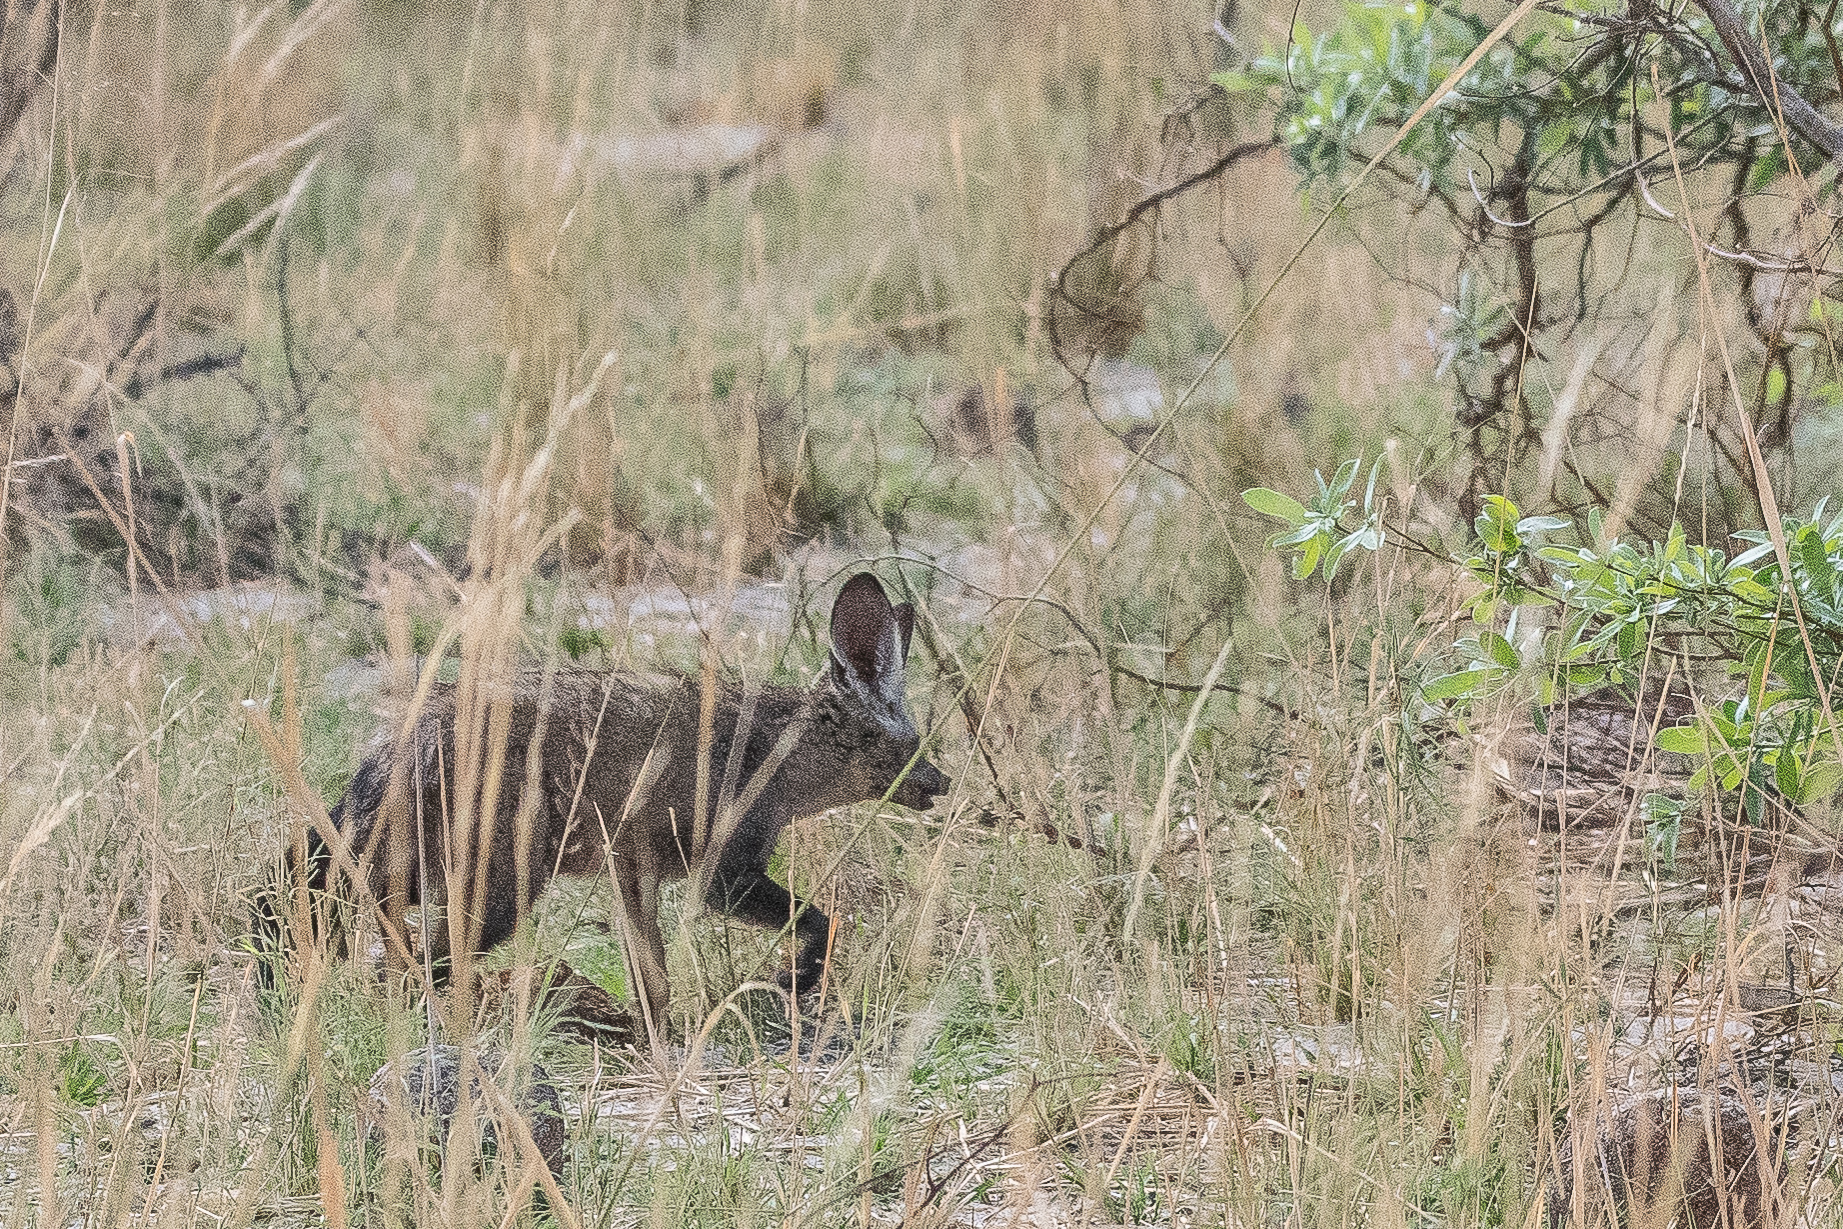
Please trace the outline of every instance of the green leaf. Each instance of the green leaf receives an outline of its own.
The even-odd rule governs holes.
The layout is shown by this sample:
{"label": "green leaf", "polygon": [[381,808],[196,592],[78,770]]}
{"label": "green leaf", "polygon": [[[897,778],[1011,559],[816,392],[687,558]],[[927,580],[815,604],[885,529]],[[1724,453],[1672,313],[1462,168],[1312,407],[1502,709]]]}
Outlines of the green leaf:
{"label": "green leaf", "polygon": [[1518,508],[1514,503],[1500,495],[1486,496],[1484,509],[1475,520],[1474,527],[1480,540],[1488,550],[1501,554],[1513,552],[1520,544],[1516,528],[1519,517]]}
{"label": "green leaf", "polygon": [[1785,748],[1777,757],[1774,767],[1774,783],[1780,793],[1791,799],[1796,799],[1801,796],[1803,775],[1798,758],[1790,748]]}
{"label": "green leaf", "polygon": [[[1749,566],[1760,559],[1774,555],[1774,548],[1770,539],[1745,551],[1734,559],[1730,566],[1735,567]],[[1735,535],[1744,538],[1748,535]]]}
{"label": "green leaf", "polygon": [[1305,542],[1299,556],[1295,559],[1293,571],[1294,577],[1301,580],[1309,578],[1316,570],[1323,547],[1323,538],[1314,535]]}
{"label": "green leaf", "polygon": [[1648,854],[1667,865],[1674,862],[1685,808],[1681,800],[1659,793],[1648,793],[1642,800],[1641,808],[1645,823],[1645,843]]}
{"label": "green leaf", "polygon": [[1327,493],[1335,500],[1341,502],[1349,492],[1360,464],[1360,457],[1353,457],[1344,462],[1336,473]]}
{"label": "green leaf", "polygon": [[1288,495],[1271,489],[1257,487],[1242,492],[1242,498],[1253,509],[1261,514],[1276,518],[1297,526],[1303,523],[1306,513],[1304,506]]}
{"label": "green leaf", "polygon": [[1537,557],[1555,564],[1565,572],[1582,566],[1592,558],[1591,554],[1577,547],[1562,545],[1549,545],[1537,549],[1536,553]]}
{"label": "green leaf", "polygon": [[1700,726],[1675,726],[1659,729],[1653,741],[1659,750],[1695,756],[1703,755],[1707,745],[1705,734]]}
{"label": "green leaf", "polygon": [[1808,767],[1804,772],[1801,791],[1793,799],[1801,805],[1814,804],[1830,797],[1843,783],[1843,765],[1833,762],[1820,761]]}
{"label": "green leaf", "polygon": [[1268,545],[1272,547],[1290,547],[1300,545],[1308,541],[1322,536],[1321,527],[1315,523],[1307,523],[1287,531],[1278,533],[1269,539]]}
{"label": "green leaf", "polygon": [[1561,660],[1565,663],[1573,663],[1593,655],[1596,650],[1596,645],[1591,642],[1580,642],[1570,646],[1563,652]]}
{"label": "green leaf", "polygon": [[1495,632],[1487,630],[1481,632],[1479,636],[1480,644],[1496,664],[1510,670],[1519,669],[1522,663],[1518,651],[1505,637]]}
{"label": "green leaf", "polygon": [[1581,689],[1588,689],[1597,687],[1604,683],[1609,672],[1606,666],[1588,666],[1586,667],[1569,667],[1566,672],[1566,680],[1570,687]]}
{"label": "green leaf", "polygon": [[1787,381],[1785,372],[1780,365],[1774,364],[1768,368],[1764,401],[1769,404],[1775,404],[1783,400],[1785,396]]}
{"label": "green leaf", "polygon": [[1725,701],[1718,709],[1707,714],[1707,721],[1724,746],[1747,745],[1751,740],[1751,724],[1738,701]]}
{"label": "green leaf", "polygon": [[1504,671],[1496,667],[1480,667],[1444,675],[1429,681],[1422,689],[1423,698],[1431,702],[1481,695],[1490,684],[1502,678]]}
{"label": "green leaf", "polygon": [[1327,584],[1334,579],[1340,562],[1353,544],[1353,538],[1343,538],[1332,543],[1325,552],[1324,561],[1325,577]]}
{"label": "green leaf", "polygon": [[1771,769],[1760,760],[1755,760],[1747,768],[1747,787],[1744,792],[1742,801],[1750,823],[1757,827],[1763,825],[1769,818],[1767,786]]}
{"label": "green leaf", "polygon": [[1824,544],[1815,532],[1800,533],[1799,550],[1805,570],[1813,584],[1827,590],[1835,588],[1836,578],[1835,565],[1830,561]]}

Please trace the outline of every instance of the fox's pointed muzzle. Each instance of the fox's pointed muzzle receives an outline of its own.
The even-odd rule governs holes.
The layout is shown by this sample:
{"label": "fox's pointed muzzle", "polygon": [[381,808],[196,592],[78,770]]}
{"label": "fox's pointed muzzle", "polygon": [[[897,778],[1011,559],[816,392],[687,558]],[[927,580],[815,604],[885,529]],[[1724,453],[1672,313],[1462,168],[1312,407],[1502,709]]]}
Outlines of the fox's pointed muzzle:
{"label": "fox's pointed muzzle", "polygon": [[944,794],[951,788],[953,781],[927,760],[922,758],[913,765],[892,796],[892,801],[909,809],[924,811],[930,809],[935,799]]}

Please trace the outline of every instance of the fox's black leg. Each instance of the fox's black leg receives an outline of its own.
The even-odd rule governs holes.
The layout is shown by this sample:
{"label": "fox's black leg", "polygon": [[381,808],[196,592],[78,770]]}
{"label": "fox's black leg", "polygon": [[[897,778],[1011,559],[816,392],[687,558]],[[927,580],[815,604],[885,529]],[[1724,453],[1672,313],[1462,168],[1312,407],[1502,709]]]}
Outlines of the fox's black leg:
{"label": "fox's black leg", "polygon": [[[256,971],[258,983],[264,989],[275,988],[278,968],[284,958],[284,936],[292,913],[294,884],[303,883],[312,898],[309,919],[311,930],[308,936],[295,936],[313,941],[325,934],[337,948],[336,955],[344,955],[344,932],[331,918],[336,906],[326,898],[332,862],[331,849],[316,828],[308,826],[303,847],[289,847],[280,879],[267,885],[252,905],[251,921],[252,941],[259,958]],[[343,823],[344,800],[332,808],[329,821],[337,828]]]}
{"label": "fox's black leg", "polygon": [[769,877],[765,867],[767,851],[745,840],[732,840],[719,862],[713,881],[710,903],[732,917],[768,928],[779,929],[793,916],[796,953],[791,974],[781,974],[781,985],[804,992],[816,988],[823,968],[831,921],[821,909],[798,897]]}

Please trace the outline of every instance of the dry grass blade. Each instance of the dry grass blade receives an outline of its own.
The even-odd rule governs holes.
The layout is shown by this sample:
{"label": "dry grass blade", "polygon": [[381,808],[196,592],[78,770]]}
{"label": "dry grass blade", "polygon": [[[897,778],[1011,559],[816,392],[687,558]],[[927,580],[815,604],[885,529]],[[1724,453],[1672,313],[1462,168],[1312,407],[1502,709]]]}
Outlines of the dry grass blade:
{"label": "dry grass blade", "polygon": [[1180,767],[1186,760],[1204,708],[1227,663],[1233,647],[1233,638],[1225,640],[1194,699],[1177,743],[1166,762],[1162,781],[1147,830],[1143,836],[1138,867],[1134,877],[1132,894],[1123,927],[1124,942],[1131,944],[1144,898],[1145,888],[1153,867],[1168,838],[1172,799]]}
{"label": "dry grass blade", "polygon": [[[291,137],[259,150],[222,175],[212,186],[200,214],[208,217],[251,189],[284,164],[297,153],[319,143],[337,129],[342,121],[335,117],[317,122]],[[266,216],[273,217],[279,212],[276,202],[264,208]],[[304,180],[298,174],[290,193],[295,193]]]}
{"label": "dry grass blade", "polygon": [[6,891],[28,857],[47,842],[62,823],[69,818],[83,798],[83,793],[77,792],[68,795],[54,806],[43,811],[15,848],[4,875],[0,875],[0,903],[4,903]]}

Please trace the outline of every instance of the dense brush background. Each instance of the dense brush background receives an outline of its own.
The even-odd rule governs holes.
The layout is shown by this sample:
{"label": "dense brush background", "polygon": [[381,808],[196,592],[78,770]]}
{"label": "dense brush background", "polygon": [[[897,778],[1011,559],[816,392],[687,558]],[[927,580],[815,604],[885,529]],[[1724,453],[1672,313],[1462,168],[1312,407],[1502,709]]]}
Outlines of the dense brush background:
{"label": "dense brush background", "polygon": [[[1281,152],[1254,152],[1085,258],[1099,227],[1270,128],[1206,87],[1232,56],[1206,5],[573,3],[39,4],[8,4],[0,37],[0,329],[12,391],[0,557],[0,1218],[10,1225],[968,1224],[1533,1225],[1568,1131],[1605,1104],[1635,1019],[1661,1017],[1697,1038],[1743,983],[1793,987],[1817,1036],[1837,938],[1816,897],[1700,893],[1695,838],[1666,866],[1617,831],[1562,836],[1504,798],[1501,736],[1529,718],[1515,703],[1453,721],[1407,701],[1453,642],[1457,581],[1428,553],[1392,550],[1349,564],[1332,586],[1292,582],[1241,490],[1293,490],[1361,452],[1422,542],[1456,548],[1484,491],[1512,485],[1531,507],[1599,502],[1645,533],[1681,516],[1715,538],[1758,519],[1716,433],[1683,452],[1684,408],[1706,393],[1710,333],[1746,334],[1732,275],[1705,309],[1678,233],[1581,258],[1606,267],[1592,325],[1530,359],[1524,382],[1580,428],[1542,474],[1480,473],[1457,430],[1443,305],[1483,291],[1443,282],[1451,229],[1379,188],[1298,254],[1326,200],[1306,196]],[[733,989],[785,960],[773,936],[668,909],[676,1041],[662,1050],[583,1040],[519,994],[486,997],[466,1032],[551,1076],[568,1111],[563,1201],[533,1199],[528,1156],[474,1165],[468,1129],[439,1158],[427,1124],[377,1124],[368,1089],[380,1063],[423,1044],[430,1017],[353,959],[262,994],[244,941],[249,907],[303,813],[334,801],[421,656],[725,671],[788,683],[814,677],[835,585],[865,565],[919,604],[911,703],[957,788],[927,816],[865,806],[797,826],[777,862],[841,920],[824,1005],[809,1003],[796,1050],[759,1001],[720,1011]],[[556,954],[626,995],[608,885],[560,884],[501,967],[529,968]],[[1786,506],[1808,506],[1836,473],[1817,425],[1772,449]],[[1795,1188],[1827,1207],[1826,1106],[1805,1127]],[[1251,45],[1282,42],[1287,12],[1225,16]]]}

